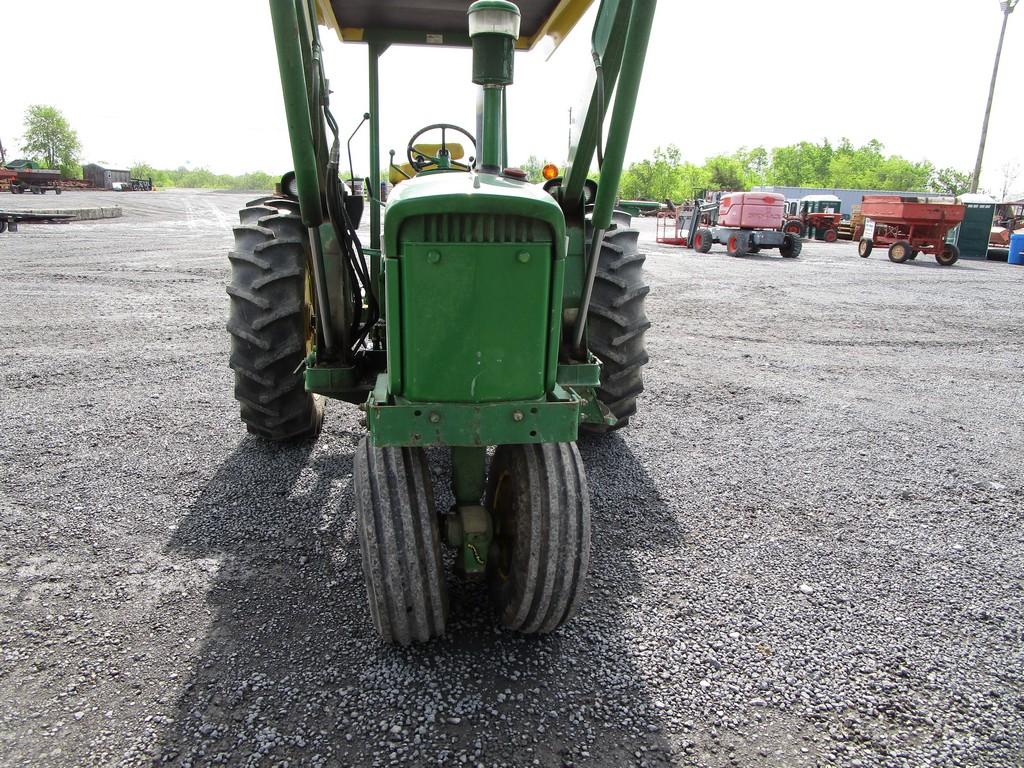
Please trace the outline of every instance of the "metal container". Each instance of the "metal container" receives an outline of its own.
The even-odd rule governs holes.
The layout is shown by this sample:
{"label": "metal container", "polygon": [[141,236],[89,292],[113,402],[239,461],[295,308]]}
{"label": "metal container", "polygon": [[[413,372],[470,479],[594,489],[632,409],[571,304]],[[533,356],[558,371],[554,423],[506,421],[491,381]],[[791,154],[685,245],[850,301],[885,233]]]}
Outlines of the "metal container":
{"label": "metal container", "polygon": [[957,202],[965,206],[964,220],[947,236],[947,241],[956,244],[960,251],[961,257],[987,259],[990,237],[997,205],[995,199],[986,195],[968,194],[957,198]]}

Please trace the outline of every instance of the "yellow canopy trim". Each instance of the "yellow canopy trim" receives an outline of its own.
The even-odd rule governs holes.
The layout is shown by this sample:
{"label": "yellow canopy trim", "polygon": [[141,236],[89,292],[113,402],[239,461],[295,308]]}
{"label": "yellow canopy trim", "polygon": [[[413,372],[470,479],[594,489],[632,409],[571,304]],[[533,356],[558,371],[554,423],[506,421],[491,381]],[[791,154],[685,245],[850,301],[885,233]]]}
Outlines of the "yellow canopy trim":
{"label": "yellow canopy trim", "polygon": [[[515,44],[518,50],[532,50],[543,38],[551,38],[553,45],[552,51],[557,48],[572,30],[592,4],[594,0],[561,0],[538,31],[531,37],[520,37]],[[338,22],[331,4],[331,0],[316,0],[318,23],[333,30],[343,42],[363,42],[366,30],[350,27],[342,27]]]}

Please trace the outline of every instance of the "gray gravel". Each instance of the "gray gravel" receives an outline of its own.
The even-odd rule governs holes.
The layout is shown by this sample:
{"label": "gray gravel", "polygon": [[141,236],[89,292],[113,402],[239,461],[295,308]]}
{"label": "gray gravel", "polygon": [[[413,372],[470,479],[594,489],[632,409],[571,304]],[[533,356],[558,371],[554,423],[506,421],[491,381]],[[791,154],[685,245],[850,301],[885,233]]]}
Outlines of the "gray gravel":
{"label": "gray gravel", "polygon": [[[450,635],[429,646],[399,652],[378,645],[365,608],[350,486],[358,411],[332,402],[318,443],[274,448],[245,435],[230,394],[224,292],[233,212],[247,196],[172,191],[149,194],[68,193],[60,203],[123,205],[120,221],[25,227],[0,242],[0,765],[391,765],[1012,766],[1024,763],[1024,270],[986,262],[890,264],[881,254],[861,261],[850,244],[808,244],[798,262],[767,255],[743,259],[649,246],[651,371],[641,413],[628,430],[582,446],[591,486],[595,529],[590,598],[574,622],[549,638],[523,638],[496,629],[482,588],[453,581]],[[443,498],[447,468],[438,450],[434,480]]]}

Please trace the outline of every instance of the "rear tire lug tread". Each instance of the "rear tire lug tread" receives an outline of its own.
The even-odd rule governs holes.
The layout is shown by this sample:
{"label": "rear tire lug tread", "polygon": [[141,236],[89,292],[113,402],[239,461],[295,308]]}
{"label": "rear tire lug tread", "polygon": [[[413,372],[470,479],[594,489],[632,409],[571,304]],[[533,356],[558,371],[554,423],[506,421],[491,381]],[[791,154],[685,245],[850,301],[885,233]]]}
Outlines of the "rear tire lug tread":
{"label": "rear tire lug tread", "polygon": [[294,372],[305,357],[306,332],[305,295],[305,272],[309,248],[303,229],[294,216],[279,213],[281,205],[292,204],[262,197],[247,206],[252,212],[239,212],[242,221],[257,213],[267,226],[247,222],[233,227],[234,247],[228,254],[231,267],[231,279],[227,289],[230,305],[227,329],[231,338],[230,367],[235,371],[235,395],[239,402],[241,418],[251,433],[276,440],[316,437],[322,422],[323,399],[305,391],[303,377]]}

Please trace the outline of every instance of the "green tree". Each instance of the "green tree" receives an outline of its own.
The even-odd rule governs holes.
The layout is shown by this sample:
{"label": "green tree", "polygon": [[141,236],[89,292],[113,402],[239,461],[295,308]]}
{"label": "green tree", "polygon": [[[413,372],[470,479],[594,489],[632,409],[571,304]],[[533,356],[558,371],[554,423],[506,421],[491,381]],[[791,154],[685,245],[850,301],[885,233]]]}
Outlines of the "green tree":
{"label": "green tree", "polygon": [[727,191],[740,191],[748,189],[750,185],[745,177],[745,169],[743,163],[734,156],[719,155],[707,159],[704,167],[707,172],[710,188]]}
{"label": "green tree", "polygon": [[769,183],[780,186],[829,186],[830,176],[830,167],[834,151],[830,143],[826,140],[819,144],[804,142],[784,147],[776,148],[773,152],[767,174]]}
{"label": "green tree", "polygon": [[898,156],[891,156],[884,159],[878,168],[875,183],[871,188],[886,190],[928,191],[930,181],[934,173],[934,169],[930,162],[915,163]]}
{"label": "green tree", "polygon": [[934,191],[955,196],[959,196],[970,190],[972,177],[972,173],[962,171],[949,167],[937,171],[932,181],[931,186]]}
{"label": "green tree", "polygon": [[924,191],[928,189],[934,170],[929,162],[914,162],[896,155],[885,156],[882,143],[874,139],[857,148],[844,137],[835,148],[827,139],[820,144],[805,142],[777,148],[773,151],[767,173],[769,182],[774,185],[837,188]]}
{"label": "green tree", "polygon": [[742,165],[745,177],[750,184],[763,184],[770,162],[770,154],[764,147],[760,146],[750,150],[743,146],[733,157]]}
{"label": "green tree", "polygon": [[679,182],[677,186],[679,193],[677,199],[691,199],[698,191],[712,187],[710,173],[706,166],[698,166],[688,162],[682,164],[677,172]]}
{"label": "green tree", "polygon": [[627,199],[663,200],[667,198],[678,198],[682,196],[680,171],[683,165],[680,151],[676,146],[670,145],[665,148],[659,147],[655,149],[653,158],[631,164],[622,177],[620,184],[620,196]]}
{"label": "green tree", "polygon": [[77,163],[81,147],[77,134],[60,111],[54,107],[46,105],[31,105],[26,111],[24,121],[24,131],[22,150],[32,159],[50,168],[60,168],[65,175],[74,177],[76,167],[80,178],[81,170]]}

